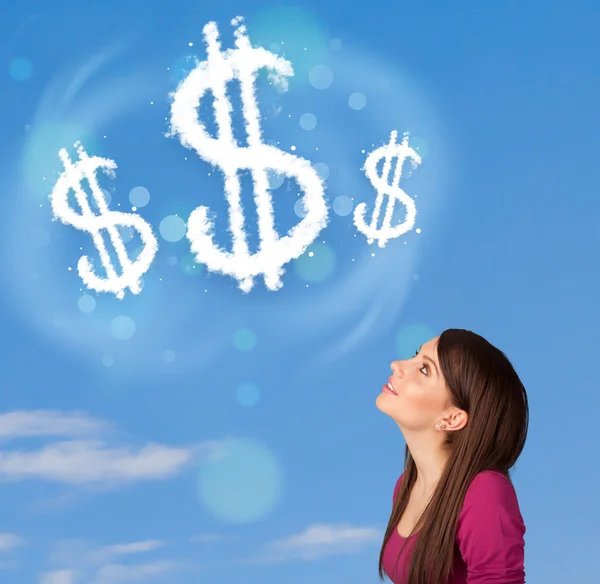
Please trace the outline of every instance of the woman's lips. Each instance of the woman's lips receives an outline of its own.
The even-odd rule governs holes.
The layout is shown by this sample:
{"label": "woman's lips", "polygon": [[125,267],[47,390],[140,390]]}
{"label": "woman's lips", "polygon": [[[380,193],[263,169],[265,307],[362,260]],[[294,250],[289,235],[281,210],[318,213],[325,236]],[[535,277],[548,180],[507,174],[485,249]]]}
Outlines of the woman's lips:
{"label": "woman's lips", "polygon": [[398,395],[394,389],[390,381],[387,384],[383,385],[382,390],[385,394],[386,393],[397,396]]}

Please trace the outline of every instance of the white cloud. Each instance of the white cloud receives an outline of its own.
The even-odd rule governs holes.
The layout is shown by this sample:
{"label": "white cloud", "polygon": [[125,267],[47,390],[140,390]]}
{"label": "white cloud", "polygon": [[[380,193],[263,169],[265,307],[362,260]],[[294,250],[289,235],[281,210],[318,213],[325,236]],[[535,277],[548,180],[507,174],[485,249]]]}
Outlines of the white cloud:
{"label": "white cloud", "polygon": [[76,572],[69,570],[56,570],[58,571],[47,572],[41,575],[40,579],[39,584],[74,584],[76,580]]}
{"label": "white cloud", "polygon": [[0,449],[0,480],[11,481],[38,479],[73,485],[90,485],[113,486],[117,484],[160,479],[176,475],[191,461],[196,449],[185,447],[173,447],[150,443],[139,447],[108,443],[106,437],[98,438],[111,426],[105,422],[81,413],[65,413],[39,410],[35,411],[20,411],[0,414],[0,437],[13,438],[27,436],[72,437],[72,440],[52,441],[36,449]]}
{"label": "white cloud", "polygon": [[122,556],[153,551],[166,545],[166,542],[158,540],[148,540],[146,541],[136,542],[124,544],[118,544],[102,547],[89,553],[87,557],[90,564],[103,564],[111,562]]}
{"label": "white cloud", "polygon": [[8,533],[0,533],[0,552],[6,552],[10,551],[14,548],[24,543],[23,539],[14,534]]}
{"label": "white cloud", "polygon": [[354,527],[347,524],[312,524],[303,531],[277,540],[268,545],[264,555],[252,561],[260,563],[279,562],[294,560],[312,561],[324,556],[341,554],[356,553],[368,546],[381,542],[382,534],[378,529],[366,527]]}
{"label": "white cloud", "polygon": [[173,562],[165,561],[158,561],[154,562],[134,565],[110,564],[104,566],[98,570],[91,584],[120,584],[142,580],[145,582],[154,577],[173,571],[177,566]]}
{"label": "white cloud", "polygon": [[132,564],[121,563],[122,558],[136,554],[153,552],[167,545],[163,540],[150,540],[127,543],[121,543],[104,546],[98,546],[88,541],[82,540],[64,540],[57,543],[50,557],[51,564],[61,569],[47,572],[43,574],[39,584],[122,584],[141,580],[143,584],[155,578],[185,566],[181,563],[169,560],[161,560],[150,558],[149,561]]}
{"label": "white cloud", "polygon": [[173,448],[157,444],[148,444],[138,449],[131,447],[110,447],[99,441],[76,440],[50,444],[38,450],[24,451],[0,452],[0,479],[9,480],[41,479],[75,485],[95,483],[108,484],[133,482],[143,480],[167,478],[176,474],[191,460],[191,451],[184,448]]}
{"label": "white cloud", "polygon": [[55,436],[68,437],[94,435],[109,430],[111,426],[105,422],[78,412],[66,413],[55,411],[35,410],[33,411],[16,411],[0,414],[0,438],[13,438],[39,436]]}

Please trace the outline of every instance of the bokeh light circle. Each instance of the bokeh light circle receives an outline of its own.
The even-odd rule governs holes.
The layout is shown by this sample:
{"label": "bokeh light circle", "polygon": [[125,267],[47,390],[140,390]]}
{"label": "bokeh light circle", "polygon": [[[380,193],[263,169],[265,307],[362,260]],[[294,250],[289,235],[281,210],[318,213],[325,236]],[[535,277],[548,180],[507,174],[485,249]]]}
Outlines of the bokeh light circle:
{"label": "bokeh light circle", "polygon": [[233,343],[235,348],[243,352],[247,352],[252,350],[256,346],[257,340],[255,333],[251,330],[247,328],[243,328],[238,330],[234,334],[233,339]]}
{"label": "bokeh light circle", "polygon": [[318,172],[317,173],[322,180],[326,180],[329,178],[330,174],[330,170],[327,164],[326,164],[322,162],[318,162],[314,164],[313,165],[314,169]]}
{"label": "bokeh light circle", "polygon": [[81,296],[78,300],[78,307],[81,312],[85,313],[89,313],[93,312],[96,306],[96,301],[94,297],[86,294]]}
{"label": "bokeh light circle", "polygon": [[341,49],[342,47],[342,41],[339,39],[335,38],[330,41],[330,46],[332,50],[337,51]]}
{"label": "bokeh light circle", "polygon": [[114,364],[114,357],[111,355],[106,354],[108,355],[103,355],[102,359],[101,360],[102,365],[108,368],[108,367],[112,367]]}
{"label": "bokeh light circle", "polygon": [[198,263],[192,253],[186,253],[182,258],[179,263],[180,268],[182,272],[186,275],[191,276],[195,276],[199,275],[203,272],[202,265]]}
{"label": "bokeh light circle", "polygon": [[333,72],[328,66],[324,65],[317,65],[310,70],[309,77],[309,81],[312,86],[316,89],[323,90],[328,88],[332,84],[333,80]]}
{"label": "bokeh light circle", "polygon": [[269,182],[269,187],[271,190],[275,190],[279,188],[283,183],[285,179],[285,175],[269,170],[267,177]]}
{"label": "bokeh light circle", "polygon": [[396,351],[398,359],[408,359],[413,357],[420,346],[436,336],[429,327],[421,323],[407,325],[400,329],[396,336]]}
{"label": "bokeh light circle", "polygon": [[311,283],[315,283],[324,281],[331,277],[335,271],[336,261],[336,256],[331,246],[325,243],[318,242],[309,246],[306,252],[295,261],[294,265],[296,273],[304,280]]}
{"label": "bokeh light circle", "polygon": [[260,393],[258,387],[253,383],[249,382],[245,382],[237,387],[236,393],[237,399],[240,404],[245,407],[253,407],[258,402],[260,397]]}
{"label": "bokeh light circle", "polygon": [[347,216],[352,212],[353,208],[353,203],[351,198],[345,195],[340,195],[335,198],[332,205],[334,213],[335,213],[339,216]]}
{"label": "bokeh light circle", "polygon": [[185,236],[186,230],[186,223],[182,218],[176,215],[170,215],[162,219],[159,226],[159,232],[163,239],[169,242],[178,242]]}
{"label": "bokeh light circle", "polygon": [[28,80],[32,76],[33,72],[33,67],[31,61],[25,58],[16,58],[11,61],[9,67],[9,74],[12,79],[16,81],[21,82]]}
{"label": "bokeh light circle", "polygon": [[165,351],[163,355],[163,359],[168,363],[173,363],[175,360],[176,356],[174,351],[168,350],[166,351]]}
{"label": "bokeh light circle", "polygon": [[299,123],[301,128],[306,131],[310,131],[315,128],[317,124],[317,120],[315,115],[311,113],[305,113],[300,116]]}
{"label": "bokeh light circle", "polygon": [[348,104],[351,109],[356,110],[362,110],[366,105],[366,98],[364,94],[359,92],[354,92],[349,96],[348,100]]}
{"label": "bokeh light circle", "polygon": [[136,328],[134,320],[128,316],[121,315],[116,317],[112,320],[110,328],[111,329],[111,333],[117,340],[128,340],[135,334]]}
{"label": "bokeh light circle", "polygon": [[231,439],[222,442],[215,446],[212,453],[201,463],[198,475],[198,494],[203,505],[220,520],[229,524],[248,524],[264,519],[276,508],[282,498],[284,483],[284,475],[274,455],[263,445],[253,440],[245,439]]}
{"label": "bokeh light circle", "polygon": [[139,208],[146,206],[150,200],[150,195],[149,190],[142,186],[137,186],[130,190],[129,196],[129,200],[132,205]]}
{"label": "bokeh light circle", "polygon": [[409,136],[409,145],[416,150],[422,159],[427,158],[429,154],[429,148],[427,142],[423,139],[417,136]]}
{"label": "bokeh light circle", "polygon": [[294,204],[294,211],[296,215],[300,218],[302,218],[305,216],[306,212],[304,205],[304,200],[305,199],[301,198],[297,200],[296,200]]}

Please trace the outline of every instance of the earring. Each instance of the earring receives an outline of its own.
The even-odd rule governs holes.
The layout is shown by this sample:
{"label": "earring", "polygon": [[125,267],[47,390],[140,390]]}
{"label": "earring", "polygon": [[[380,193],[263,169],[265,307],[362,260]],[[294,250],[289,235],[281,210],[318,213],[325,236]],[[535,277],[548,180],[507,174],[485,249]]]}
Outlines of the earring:
{"label": "earring", "polygon": [[443,424],[437,423],[435,426],[435,427],[437,430],[445,428],[445,425]]}
{"label": "earring", "polygon": [[444,424],[441,424],[441,427],[442,429],[446,427],[445,426]]}

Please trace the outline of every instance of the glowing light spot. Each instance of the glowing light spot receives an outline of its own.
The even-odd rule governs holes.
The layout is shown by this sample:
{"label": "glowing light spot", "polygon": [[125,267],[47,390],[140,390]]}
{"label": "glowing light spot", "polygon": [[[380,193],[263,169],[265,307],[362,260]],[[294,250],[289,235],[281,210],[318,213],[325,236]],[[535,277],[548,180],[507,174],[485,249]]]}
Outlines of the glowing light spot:
{"label": "glowing light spot", "polygon": [[319,162],[313,165],[314,168],[322,180],[326,180],[329,178],[330,174],[330,169],[325,163]]}
{"label": "glowing light spot", "polygon": [[135,323],[131,317],[125,316],[117,316],[112,320],[111,325],[111,332],[114,337],[119,340],[127,340],[131,338],[134,334],[136,330]]}
{"label": "glowing light spot", "polygon": [[366,99],[365,95],[359,92],[355,92],[350,95],[348,100],[348,104],[351,109],[356,110],[362,110],[366,105]]}
{"label": "glowing light spot", "polygon": [[167,242],[176,242],[181,240],[185,236],[186,228],[186,224],[182,218],[176,215],[169,215],[160,221],[159,230],[160,234]]}
{"label": "glowing light spot", "polygon": [[232,524],[243,524],[250,523],[263,519],[272,512],[280,501],[283,491],[284,477],[277,461],[268,449],[253,440],[229,440],[215,446],[214,454],[201,463],[198,478],[198,492],[203,505],[222,521]]}
{"label": "glowing light spot", "polygon": [[81,312],[86,313],[90,313],[95,310],[96,305],[96,301],[94,297],[90,295],[82,295],[78,300],[78,307]]}
{"label": "glowing light spot", "polygon": [[183,257],[179,263],[181,271],[185,274],[191,276],[199,275],[202,271],[202,264],[196,262],[195,258],[190,252]]}
{"label": "glowing light spot", "polygon": [[171,363],[174,362],[176,356],[174,352],[170,350],[168,350],[163,354],[163,358],[167,363]]}
{"label": "glowing light spot", "polygon": [[317,123],[317,119],[315,115],[311,113],[305,113],[300,116],[299,124],[302,129],[306,131],[311,131],[316,127]]}
{"label": "glowing light spot", "polygon": [[330,277],[333,273],[335,269],[336,261],[335,253],[331,247],[324,243],[314,243],[309,247],[307,252],[294,261],[294,267],[296,272],[301,278],[310,283],[322,282]]}
{"label": "glowing light spot", "polygon": [[131,204],[137,207],[144,207],[149,203],[150,199],[150,193],[145,187],[141,186],[136,186],[130,191],[129,196],[129,200]]}
{"label": "glowing light spot", "polygon": [[101,360],[102,364],[106,367],[112,367],[114,363],[114,359],[112,355],[104,355]]}
{"label": "glowing light spot", "polygon": [[333,209],[335,213],[339,216],[347,216],[352,212],[353,208],[353,203],[350,197],[344,195],[340,195],[334,199],[333,204]]}
{"label": "glowing light spot", "polygon": [[283,183],[285,179],[285,175],[269,170],[267,176],[269,184],[269,189],[272,190],[278,189]]}
{"label": "glowing light spot", "polygon": [[423,139],[415,136],[411,136],[409,142],[411,147],[417,151],[419,155],[423,158],[427,157],[429,153],[429,147],[427,142]]}
{"label": "glowing light spot", "polygon": [[300,218],[304,217],[306,213],[305,207],[304,206],[304,202],[303,198],[299,198],[295,203],[294,206],[294,211],[296,215]]}
{"label": "glowing light spot", "polygon": [[239,350],[243,352],[247,352],[252,350],[255,346],[257,341],[256,336],[252,330],[245,328],[237,330],[234,334],[233,339],[234,346]]}
{"label": "glowing light spot", "polygon": [[333,73],[331,69],[325,65],[317,65],[310,70],[309,75],[309,81],[311,85],[315,88],[320,90],[328,88],[332,84],[333,80]]}

